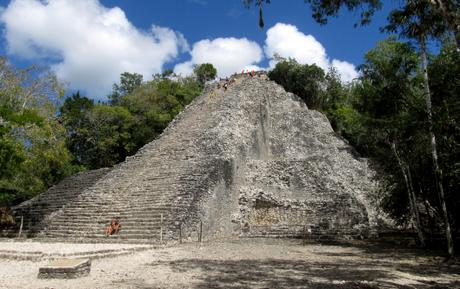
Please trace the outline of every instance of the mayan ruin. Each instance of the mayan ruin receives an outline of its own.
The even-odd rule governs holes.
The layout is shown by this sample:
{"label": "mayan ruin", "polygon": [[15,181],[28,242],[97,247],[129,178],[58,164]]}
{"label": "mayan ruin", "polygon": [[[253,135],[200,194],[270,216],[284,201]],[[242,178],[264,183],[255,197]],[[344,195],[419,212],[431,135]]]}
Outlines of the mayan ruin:
{"label": "mayan ruin", "polygon": [[222,1],[200,0],[143,1],[101,0],[0,0],[0,289],[285,289],[460,289],[460,55],[460,5],[457,0],[375,0],[305,1],[255,0]]}
{"label": "mayan ruin", "polygon": [[377,197],[378,183],[375,172],[366,160],[353,155],[353,149],[333,131],[324,115],[308,109],[298,98],[267,78],[266,73],[253,77],[238,75],[227,92],[212,85],[177,117],[157,140],[144,146],[139,152],[115,167],[78,174],[53,187],[47,192],[13,209],[15,214],[25,216],[23,233],[40,238],[101,239],[108,219],[118,218],[123,225],[120,239],[153,241],[160,238],[161,217],[163,221],[163,240],[178,240],[180,228],[184,239],[196,236],[201,221],[204,235],[208,240],[235,236],[258,237],[298,237],[309,233],[319,238],[366,238],[376,233],[381,222],[371,199]]}

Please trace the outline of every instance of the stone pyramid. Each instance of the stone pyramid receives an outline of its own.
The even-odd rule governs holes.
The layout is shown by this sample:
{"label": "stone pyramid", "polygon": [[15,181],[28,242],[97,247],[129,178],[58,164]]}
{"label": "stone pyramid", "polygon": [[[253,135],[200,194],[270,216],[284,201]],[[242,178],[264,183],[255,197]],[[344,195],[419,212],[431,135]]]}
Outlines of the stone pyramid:
{"label": "stone pyramid", "polygon": [[264,73],[254,77],[239,75],[234,77],[234,81],[226,90],[213,83],[181,113],[175,119],[158,139],[144,146],[138,153],[112,168],[81,173],[66,179],[43,194],[16,207],[13,213],[24,216],[24,231],[31,236],[84,240],[104,238],[104,230],[112,218],[119,218],[122,228],[118,239],[149,241],[196,238],[201,226],[203,239],[208,240],[235,236],[254,237],[296,237],[303,236],[332,238],[365,237],[375,231],[379,219],[373,202],[379,187],[376,173],[368,164],[367,160],[354,156],[352,148],[333,131],[326,117],[317,111],[309,110],[299,98],[268,79]]}

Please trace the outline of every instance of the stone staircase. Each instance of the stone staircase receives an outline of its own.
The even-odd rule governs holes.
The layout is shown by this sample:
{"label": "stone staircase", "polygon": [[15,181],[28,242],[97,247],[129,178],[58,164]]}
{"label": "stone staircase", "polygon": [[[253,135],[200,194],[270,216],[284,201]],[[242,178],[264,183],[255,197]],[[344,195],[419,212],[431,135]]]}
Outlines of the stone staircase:
{"label": "stone staircase", "polygon": [[[160,239],[196,239],[200,226],[206,239],[236,236],[300,236],[308,225],[321,235],[360,235],[374,225],[376,217],[369,198],[377,188],[372,179],[374,172],[365,161],[354,157],[349,146],[334,133],[324,115],[307,109],[295,95],[285,92],[283,88],[266,79],[265,75],[251,77],[239,75],[226,91],[217,88],[217,84],[211,85],[181,113],[175,119],[158,139],[144,146],[138,153],[112,168],[82,173],[65,180],[42,195],[15,208],[14,214],[28,216],[27,232],[30,236],[77,241],[84,240],[115,242],[156,242]],[[122,226],[119,236],[112,238],[104,238],[105,228],[112,218],[118,218]]]}
{"label": "stone staircase", "polygon": [[[87,188],[90,187],[109,172],[110,168],[104,168],[102,169],[78,173],[64,180],[58,184],[52,187],[46,192],[20,204],[20,205],[14,208],[13,212],[18,218],[23,217],[23,228],[24,232],[32,236],[41,231],[47,223],[48,220],[74,200]],[[19,229],[17,226],[15,231]]]}
{"label": "stone staircase", "polygon": [[14,215],[24,215],[27,225],[24,230],[31,236],[37,236],[45,238],[95,240],[104,240],[104,230],[112,218],[118,218],[122,224],[121,233],[114,239],[121,240],[157,241],[160,237],[160,228],[163,228],[163,239],[170,239],[178,235],[177,231],[186,216],[181,216],[181,212],[185,212],[197,198],[201,190],[207,189],[217,165],[221,163],[218,159],[209,159],[195,142],[216,124],[210,116],[214,109],[213,100],[204,95],[187,108],[163,134],[161,138],[145,146],[137,154],[111,169],[84,173],[67,179],[40,196],[21,205],[14,210]]}

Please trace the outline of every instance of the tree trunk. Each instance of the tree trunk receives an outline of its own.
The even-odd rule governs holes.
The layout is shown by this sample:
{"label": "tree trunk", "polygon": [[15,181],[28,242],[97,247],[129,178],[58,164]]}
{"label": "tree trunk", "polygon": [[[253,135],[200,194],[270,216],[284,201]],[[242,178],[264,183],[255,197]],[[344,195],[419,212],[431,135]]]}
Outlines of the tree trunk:
{"label": "tree trunk", "polygon": [[391,147],[400,168],[402,174],[404,178],[408,195],[412,218],[415,226],[420,244],[421,247],[425,247],[425,240],[423,232],[420,224],[420,220],[417,207],[415,195],[413,191],[412,181],[409,175],[410,171],[401,159],[397,151],[395,142],[391,142]]}
{"label": "tree trunk", "polygon": [[438,163],[438,159],[436,139],[433,128],[432,108],[431,97],[427,67],[427,59],[426,40],[424,35],[421,35],[420,38],[422,65],[424,84],[424,91],[427,109],[429,131],[431,142],[431,149],[435,179],[436,186],[437,186],[444,224],[447,243],[447,251],[449,257],[453,257],[454,253],[454,247],[450,224],[447,209],[443,187],[442,180],[442,172],[440,168]]}
{"label": "tree trunk", "polygon": [[426,245],[425,238],[422,229],[421,221],[420,220],[420,216],[417,204],[417,199],[414,190],[411,172],[409,167],[406,167],[407,171],[408,181],[410,189],[409,192],[411,194],[411,198],[413,203],[414,215],[415,219],[418,229],[417,229],[419,237],[421,247],[425,247]]}

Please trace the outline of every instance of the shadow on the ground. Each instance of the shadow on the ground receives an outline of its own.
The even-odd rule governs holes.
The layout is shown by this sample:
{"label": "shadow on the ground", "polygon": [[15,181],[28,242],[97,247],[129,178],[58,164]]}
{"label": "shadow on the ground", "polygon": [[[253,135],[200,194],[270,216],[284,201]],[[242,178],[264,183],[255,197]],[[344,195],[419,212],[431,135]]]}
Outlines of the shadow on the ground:
{"label": "shadow on the ground", "polygon": [[[306,255],[301,259],[292,260],[288,257],[280,259],[253,259],[223,260],[196,258],[154,262],[146,265],[151,267],[166,266],[175,273],[193,274],[194,284],[186,287],[203,289],[208,288],[294,288],[345,289],[410,288],[433,289],[460,288],[460,281],[447,284],[437,284],[433,281],[427,281],[426,277],[433,279],[449,273],[460,274],[458,263],[452,264],[445,264],[438,261],[427,261],[431,257],[430,253],[415,249],[407,249],[368,243],[357,244],[345,243],[336,243],[326,245],[324,250],[313,254],[326,256],[323,260],[319,258],[310,258]],[[410,275],[411,281],[418,282],[417,286],[399,285],[396,280],[402,278],[392,274],[405,274]],[[335,246],[354,247],[353,252],[328,252],[327,245]],[[299,244],[289,243],[286,247],[300,248]],[[411,260],[416,262],[407,262],[403,260]],[[134,288],[148,288],[140,286]]]}
{"label": "shadow on the ground", "polygon": [[[334,280],[370,280],[384,278],[385,274],[377,270],[370,269],[366,270],[355,270],[352,268],[342,268],[341,266],[315,262],[272,259],[262,260],[251,260],[247,259],[239,260],[227,260],[223,261],[217,260],[189,259],[180,260],[167,263],[173,271],[185,273],[194,270],[198,270],[202,273],[198,276],[199,282],[194,288],[285,288],[289,287],[304,288],[376,288],[357,283],[349,284],[339,284],[331,285],[311,282],[313,277],[321,277],[331,281]],[[161,265],[166,265],[163,263],[153,263],[152,266]]]}
{"label": "shadow on the ground", "polygon": [[[396,278],[387,270],[364,263],[336,264],[324,262],[319,262],[292,260],[281,260],[277,259],[255,260],[248,259],[238,260],[183,259],[178,261],[151,263],[150,266],[162,266],[167,265],[175,272],[184,273],[197,270],[201,272],[197,278],[198,284],[193,288],[311,288],[341,288],[345,289],[386,288],[414,288],[410,286],[402,286],[387,280],[391,280]],[[422,283],[417,288],[458,288],[460,283],[439,286],[432,282]],[[414,266],[405,269],[425,276],[426,265],[419,268]],[[432,267],[429,274],[435,275]],[[377,280],[377,285],[372,285]],[[437,274],[441,274],[438,269]],[[316,282],[312,280],[322,280]]]}

